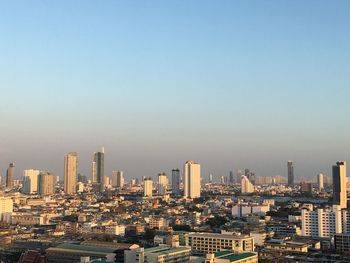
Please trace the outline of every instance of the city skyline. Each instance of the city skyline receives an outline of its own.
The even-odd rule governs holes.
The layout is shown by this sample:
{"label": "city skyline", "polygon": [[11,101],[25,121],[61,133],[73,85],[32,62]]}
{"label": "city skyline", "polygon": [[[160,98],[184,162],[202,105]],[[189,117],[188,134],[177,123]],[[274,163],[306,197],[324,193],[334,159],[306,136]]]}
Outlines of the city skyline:
{"label": "city skyline", "polygon": [[330,2],[324,1],[293,2],[223,1],[219,5],[210,1],[134,3],[108,1],[98,5],[90,1],[61,1],[55,4],[38,1],[28,3],[0,2],[0,34],[5,37],[0,43],[1,68],[0,89],[3,100],[0,106],[0,142],[0,173],[4,178],[9,163],[16,162],[16,179],[24,169],[42,169],[63,176],[62,156],[71,151],[79,152],[81,173],[91,177],[91,155],[102,145],[106,146],[105,170],[108,176],[115,168],[125,171],[126,178],[150,176],[182,166],[183,161],[193,159],[202,164],[202,174],[212,173],[216,178],[234,169],[247,167],[261,176],[286,175],[285,162],[292,159],[295,163],[295,180],[314,178],[319,173],[331,175],[331,164],[338,160],[350,160],[349,123],[342,119],[350,113],[348,101],[350,95],[349,82],[350,40],[346,33],[348,29],[350,3],[343,1]]}

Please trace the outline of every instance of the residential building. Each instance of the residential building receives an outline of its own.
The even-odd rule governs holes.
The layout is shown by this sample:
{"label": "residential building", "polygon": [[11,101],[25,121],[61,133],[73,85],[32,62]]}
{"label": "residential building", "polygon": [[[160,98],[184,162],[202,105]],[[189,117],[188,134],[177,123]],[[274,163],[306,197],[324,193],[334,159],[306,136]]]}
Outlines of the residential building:
{"label": "residential building", "polygon": [[172,172],[172,193],[176,196],[178,196],[180,193],[180,170],[178,169],[173,169]]}
{"label": "residential building", "polygon": [[119,171],[119,170],[117,171],[113,171],[112,174],[112,186],[120,189],[123,188],[124,184],[124,178],[123,171]]}
{"label": "residential building", "polygon": [[161,195],[165,195],[167,190],[168,180],[167,175],[163,172],[164,173],[159,173],[158,176],[158,195],[163,196]]}
{"label": "residential building", "polygon": [[153,182],[151,178],[145,178],[144,181],[143,189],[144,191],[144,197],[152,197],[153,195]]}
{"label": "residential building", "polygon": [[38,177],[38,194],[41,195],[51,195],[55,193],[55,190],[56,176],[48,172],[41,172]]}
{"label": "residential building", "polygon": [[340,205],[341,208],[347,208],[347,196],[346,185],[347,181],[346,174],[346,162],[344,161],[339,161],[332,167],[333,187],[333,200],[334,204]]}
{"label": "residential building", "polygon": [[72,152],[67,154],[64,158],[64,190],[66,194],[72,194],[76,193],[77,177],[78,156],[76,152]]}
{"label": "residential building", "polygon": [[196,163],[193,161],[187,161],[184,166],[184,197],[193,199],[194,198],[199,198],[201,194],[201,179],[200,164]]}
{"label": "residential building", "polygon": [[29,169],[28,170],[24,170],[23,175],[23,181],[22,192],[26,194],[37,194],[38,188],[38,176],[40,172],[39,170]]}
{"label": "residential building", "polygon": [[310,210],[306,209],[302,209],[301,219],[302,223],[302,236],[323,237],[333,237],[335,234],[342,233],[342,214],[341,207],[334,204],[332,208],[324,208],[326,209],[319,208],[315,210],[311,209]]}
{"label": "residential building", "polygon": [[242,174],[241,181],[241,193],[244,194],[249,193],[253,193],[254,191],[254,186],[250,181],[247,176],[243,175]]}

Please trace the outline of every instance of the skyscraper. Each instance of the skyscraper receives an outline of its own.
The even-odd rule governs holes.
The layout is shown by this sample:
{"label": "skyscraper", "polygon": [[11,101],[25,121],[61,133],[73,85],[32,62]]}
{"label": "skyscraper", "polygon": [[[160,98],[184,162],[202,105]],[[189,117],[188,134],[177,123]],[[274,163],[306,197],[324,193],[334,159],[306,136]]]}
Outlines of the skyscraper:
{"label": "skyscraper", "polygon": [[234,183],[234,176],[233,171],[230,171],[229,174],[229,183],[232,184]]}
{"label": "skyscraper", "polygon": [[288,180],[288,184],[289,186],[293,186],[294,184],[294,170],[293,163],[292,161],[288,161],[287,164]]}
{"label": "skyscraper", "polygon": [[144,197],[152,197],[153,195],[153,182],[151,178],[145,178],[144,181]]}
{"label": "skyscraper", "polygon": [[250,181],[247,176],[243,175],[242,174],[241,181],[241,192],[242,194],[249,193],[253,193],[254,191],[254,186]]}
{"label": "skyscraper", "polygon": [[36,194],[38,190],[38,176],[40,172],[39,170],[29,169],[28,170],[24,170],[23,175],[23,185],[22,189],[23,193],[30,194]]}
{"label": "skyscraper", "polygon": [[113,171],[112,174],[112,186],[115,187],[122,188],[124,185],[124,180],[123,171],[119,171],[120,170],[116,171]]}
{"label": "skyscraper", "polygon": [[207,182],[212,183],[213,181],[213,176],[210,172],[209,177],[209,181]]}
{"label": "skyscraper", "polygon": [[103,146],[101,152],[95,152],[94,155],[93,165],[92,167],[93,169],[92,174],[92,182],[99,185],[100,192],[104,190],[104,148]]}
{"label": "skyscraper", "polygon": [[187,198],[199,198],[201,193],[201,179],[200,164],[196,163],[193,161],[186,161],[185,165],[184,166],[184,197]]}
{"label": "skyscraper", "polygon": [[15,165],[14,163],[10,163],[8,169],[7,168],[6,179],[6,187],[11,188],[14,186],[14,173]]}
{"label": "skyscraper", "polygon": [[158,195],[165,195],[166,193],[168,183],[168,179],[166,174],[163,172],[158,174]]}
{"label": "skyscraper", "polygon": [[72,194],[76,193],[77,177],[77,172],[78,158],[77,153],[73,152],[67,154],[64,158],[64,190],[66,194]]}
{"label": "skyscraper", "polygon": [[320,192],[324,189],[324,184],[323,175],[324,174],[320,173],[317,175],[318,189]]}
{"label": "skyscraper", "polygon": [[346,180],[347,182],[346,173],[346,162],[344,161],[339,161],[332,167],[333,187],[333,202],[338,205],[342,208],[347,208],[347,201]]}
{"label": "skyscraper", "polygon": [[55,187],[56,179],[55,175],[52,174],[47,172],[40,172],[39,176],[38,177],[38,194],[41,195],[51,195],[55,193]]}
{"label": "skyscraper", "polygon": [[179,195],[180,191],[180,170],[178,169],[173,169],[172,172],[172,193],[175,195]]}

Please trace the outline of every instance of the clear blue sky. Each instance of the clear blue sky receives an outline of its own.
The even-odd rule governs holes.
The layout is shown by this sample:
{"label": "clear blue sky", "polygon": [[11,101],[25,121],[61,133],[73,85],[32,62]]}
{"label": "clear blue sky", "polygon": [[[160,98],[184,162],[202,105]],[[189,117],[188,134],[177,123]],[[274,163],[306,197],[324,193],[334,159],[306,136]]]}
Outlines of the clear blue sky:
{"label": "clear blue sky", "polygon": [[61,176],[63,171],[63,155],[70,151],[77,151],[80,157],[80,172],[90,176],[92,154],[102,146],[106,147],[106,174],[110,174],[112,169],[123,169],[129,177],[154,176],[161,171],[181,166],[186,159],[194,159],[202,164],[204,178],[211,171],[215,176],[226,175],[230,169],[250,168],[260,175],[286,175],[286,163],[289,158],[295,161],[296,177],[312,178],[319,172],[330,173],[331,164],[338,159],[350,160],[349,88],[350,78],[350,1],[305,1],[135,1],[0,1],[0,168],[3,175],[9,162],[17,162],[17,178],[25,168],[48,169]]}

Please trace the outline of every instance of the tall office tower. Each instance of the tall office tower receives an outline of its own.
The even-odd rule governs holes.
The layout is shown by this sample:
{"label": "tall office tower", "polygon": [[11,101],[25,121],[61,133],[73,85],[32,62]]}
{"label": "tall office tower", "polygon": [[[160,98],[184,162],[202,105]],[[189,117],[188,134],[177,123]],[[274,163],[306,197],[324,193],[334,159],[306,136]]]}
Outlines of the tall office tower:
{"label": "tall office tower", "polygon": [[124,184],[124,180],[123,171],[119,171],[120,170],[116,171],[113,171],[112,174],[112,186],[114,187],[123,188]]}
{"label": "tall office tower", "polygon": [[347,208],[347,201],[346,182],[347,180],[346,175],[346,162],[344,161],[339,161],[332,167],[333,187],[333,202],[338,205],[342,208]]}
{"label": "tall office tower", "polygon": [[28,170],[24,170],[23,177],[23,187],[22,189],[23,193],[28,194],[37,194],[38,188],[38,176],[40,173],[40,171],[38,170],[30,169]]}
{"label": "tall office tower", "polygon": [[93,183],[98,184],[101,191],[105,190],[104,189],[104,148],[103,146],[101,152],[96,152],[94,153],[93,168],[92,174],[93,174],[92,179]]}
{"label": "tall office tower", "polygon": [[144,181],[144,197],[152,197],[153,195],[153,182],[151,178],[145,178]]}
{"label": "tall office tower", "polygon": [[209,174],[209,183],[212,183],[213,181],[213,175],[211,174]]}
{"label": "tall office tower", "polygon": [[72,194],[76,193],[77,177],[77,172],[78,158],[77,153],[73,152],[67,154],[64,158],[64,190],[66,194]]}
{"label": "tall office tower", "polygon": [[8,169],[7,168],[6,179],[6,187],[11,188],[14,186],[14,173],[15,165],[14,163],[10,163]]}
{"label": "tall office tower", "polygon": [[184,197],[187,198],[199,198],[201,194],[201,179],[200,164],[196,163],[193,161],[186,161],[185,165],[184,166]]}
{"label": "tall office tower", "polygon": [[232,184],[234,183],[234,176],[233,171],[230,171],[229,174],[229,183]]}
{"label": "tall office tower", "polygon": [[172,193],[175,195],[179,195],[180,191],[180,170],[178,169],[173,169],[172,172]]}
{"label": "tall office tower", "polygon": [[324,186],[323,174],[321,173],[320,172],[317,176],[318,189],[321,193],[322,190],[323,192]]}
{"label": "tall office tower", "polygon": [[288,161],[287,164],[288,180],[288,186],[293,186],[294,184],[294,172],[293,161]]}
{"label": "tall office tower", "polygon": [[163,172],[158,174],[158,195],[165,195],[167,190],[168,180],[167,175]]}
{"label": "tall office tower", "polygon": [[243,174],[241,170],[238,170],[236,174],[236,182],[239,183],[241,182],[241,177]]}
{"label": "tall office tower", "polygon": [[241,181],[241,192],[242,194],[247,193],[253,193],[254,191],[254,186],[250,181],[247,176],[243,175],[242,174]]}
{"label": "tall office tower", "polygon": [[46,172],[40,172],[39,176],[38,177],[38,194],[41,195],[51,195],[55,193],[55,190],[56,176],[50,173]]}

